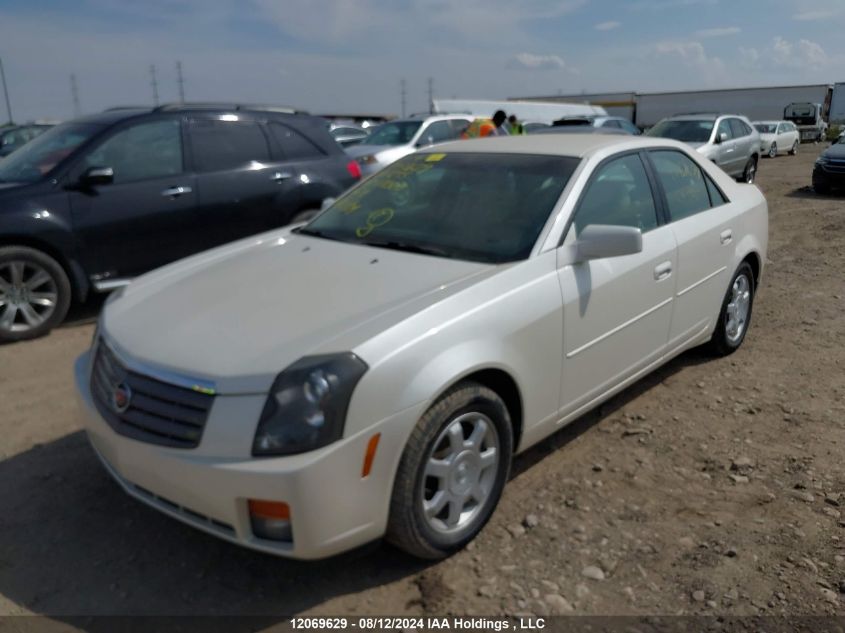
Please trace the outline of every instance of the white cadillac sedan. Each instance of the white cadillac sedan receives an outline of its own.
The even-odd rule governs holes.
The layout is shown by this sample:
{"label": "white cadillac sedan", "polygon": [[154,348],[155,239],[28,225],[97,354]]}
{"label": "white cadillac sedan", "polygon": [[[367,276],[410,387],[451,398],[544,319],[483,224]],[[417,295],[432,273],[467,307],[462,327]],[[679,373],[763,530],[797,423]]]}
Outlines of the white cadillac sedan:
{"label": "white cadillac sedan", "polygon": [[686,145],[665,139],[593,135],[541,135],[456,142],[406,157],[357,186],[306,225],[259,235],[178,262],[140,278],[105,305],[92,349],[76,361],[75,376],[88,434],[106,469],[129,494],[163,512],[214,535],[265,552],[307,560],[328,556],[381,537],[417,556],[438,559],[465,545],[481,530],[497,506],[513,457],[686,349],[706,343],[715,354],[730,354],[744,342],[766,255],[768,223],[767,204],[757,187],[738,183]]}

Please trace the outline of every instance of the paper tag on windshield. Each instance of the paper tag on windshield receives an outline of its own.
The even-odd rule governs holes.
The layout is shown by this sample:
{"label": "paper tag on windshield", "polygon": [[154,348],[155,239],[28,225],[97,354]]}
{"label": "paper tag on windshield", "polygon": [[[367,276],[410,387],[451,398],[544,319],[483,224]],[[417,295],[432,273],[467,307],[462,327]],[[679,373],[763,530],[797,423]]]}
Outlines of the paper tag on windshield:
{"label": "paper tag on windshield", "polygon": [[447,155],[444,153],[435,153],[427,156],[425,160],[427,161],[425,162],[436,162],[442,160]]}

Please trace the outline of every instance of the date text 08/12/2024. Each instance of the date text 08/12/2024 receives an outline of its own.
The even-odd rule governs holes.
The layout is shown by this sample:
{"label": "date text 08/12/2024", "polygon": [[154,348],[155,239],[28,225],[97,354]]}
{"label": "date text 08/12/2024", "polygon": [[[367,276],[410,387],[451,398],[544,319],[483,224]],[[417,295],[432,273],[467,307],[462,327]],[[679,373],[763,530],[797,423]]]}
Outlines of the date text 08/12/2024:
{"label": "date text 08/12/2024", "polygon": [[483,631],[524,630],[540,630],[545,628],[545,622],[543,618],[524,617],[512,618],[452,617],[362,617],[353,619],[341,617],[295,617],[289,621],[293,629],[298,630],[356,629],[365,630],[456,630]]}

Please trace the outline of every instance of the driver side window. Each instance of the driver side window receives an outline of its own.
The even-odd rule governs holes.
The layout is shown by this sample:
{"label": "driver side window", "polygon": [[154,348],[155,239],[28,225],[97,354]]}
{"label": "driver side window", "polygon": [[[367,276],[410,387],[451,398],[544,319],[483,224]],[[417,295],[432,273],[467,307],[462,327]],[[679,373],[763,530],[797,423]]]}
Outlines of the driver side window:
{"label": "driver side window", "polygon": [[639,228],[644,232],[657,227],[657,214],[650,184],[640,156],[635,153],[607,162],[595,172],[579,204],[574,221],[576,236],[580,234],[586,226],[593,224],[623,226]]}
{"label": "driver side window", "polygon": [[117,132],[89,153],[83,160],[83,169],[94,167],[111,167],[114,171],[114,184],[120,184],[170,176],[182,173],[183,169],[180,121],[173,119],[142,123]]}

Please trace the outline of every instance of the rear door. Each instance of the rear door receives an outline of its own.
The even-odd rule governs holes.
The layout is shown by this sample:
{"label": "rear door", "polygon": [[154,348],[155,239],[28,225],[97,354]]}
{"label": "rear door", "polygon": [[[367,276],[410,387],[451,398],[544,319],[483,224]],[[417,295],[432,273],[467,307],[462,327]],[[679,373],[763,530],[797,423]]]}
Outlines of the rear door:
{"label": "rear door", "polygon": [[[294,166],[272,157],[268,137],[261,122],[243,115],[196,115],[188,122],[192,161],[197,181],[199,215],[206,247],[212,247],[285,224],[289,215],[299,208],[299,175]],[[287,215],[280,218],[282,211]]]}
{"label": "rear door", "polygon": [[668,212],[672,231],[678,246],[678,260],[674,306],[669,338],[670,350],[712,327],[717,317],[729,278],[733,271],[728,269],[735,247],[735,224],[739,211],[694,160],[678,149],[651,150],[648,155],[660,186],[664,205]]}
{"label": "rear door", "polygon": [[754,137],[751,127],[745,124],[742,120],[732,117],[729,121],[735,140],[737,150],[736,155],[735,167],[736,173],[740,173],[744,172],[745,166],[754,151]]}
{"label": "rear door", "polygon": [[77,182],[80,176],[90,167],[111,167],[114,173],[114,183],[71,191],[70,197],[74,226],[83,267],[100,279],[132,277],[195,252],[201,249],[200,233],[203,228],[196,223],[196,197],[194,177],[185,170],[181,121],[176,117],[163,117],[123,125],[86,152],[70,171],[70,182]]}

